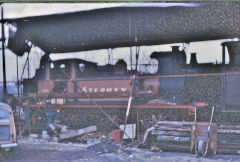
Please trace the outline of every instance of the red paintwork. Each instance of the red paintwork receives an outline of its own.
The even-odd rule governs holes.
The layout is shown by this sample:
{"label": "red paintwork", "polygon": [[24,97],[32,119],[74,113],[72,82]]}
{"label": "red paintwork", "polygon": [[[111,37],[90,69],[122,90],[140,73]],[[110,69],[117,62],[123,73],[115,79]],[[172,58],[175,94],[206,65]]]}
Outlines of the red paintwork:
{"label": "red paintwork", "polygon": [[[194,110],[194,106],[192,105],[133,105],[132,108],[154,108],[169,109],[167,108],[172,109],[190,109]],[[97,108],[97,106],[93,105],[54,105],[54,107],[59,108],[57,107],[66,108]],[[127,108],[127,105],[99,105],[103,108]],[[31,104],[30,107],[33,108],[39,108],[44,106],[33,104]],[[199,108],[201,108],[200,106]]]}
{"label": "red paintwork", "polygon": [[[127,102],[130,95],[132,78],[126,74],[127,75],[123,76],[110,77],[112,76],[97,78],[76,78],[76,67],[74,62],[71,62],[71,79],[68,80],[64,79],[51,80],[50,75],[50,66],[49,62],[45,68],[46,72],[45,80],[41,81],[37,81],[38,83],[38,93],[28,93],[29,97],[35,97],[41,100],[47,98],[54,87],[54,83],[61,81],[66,83],[67,92],[59,93],[52,93],[50,98],[62,98],[72,101],[76,98],[79,102],[83,101],[87,101],[91,102],[90,99],[96,101],[125,101]],[[141,95],[145,96],[158,95],[158,90],[159,78],[164,77],[184,77],[193,76],[196,74],[187,74],[185,75],[173,75],[161,76],[157,75],[145,76],[137,76],[136,78],[137,86],[134,92],[135,96]],[[131,108],[141,108],[145,109],[149,108],[164,109],[184,109],[188,110],[189,115],[194,112],[194,105],[165,105],[159,104],[157,105],[149,104],[147,105],[132,105]],[[56,109],[71,108],[98,108],[94,104],[86,105],[79,105],[76,104],[72,105],[53,105]],[[127,105],[99,105],[103,108],[127,108]],[[205,103],[195,103],[195,107],[201,108],[205,107]],[[32,108],[44,108],[44,106],[33,104],[29,106]],[[144,85],[140,84],[140,78],[144,79]],[[121,68],[116,67],[115,71],[119,72]],[[144,87],[140,92],[141,88],[140,85]],[[206,75],[211,75],[209,74],[203,74]],[[122,70],[120,73],[122,74]],[[127,72],[123,72],[124,74]],[[199,76],[198,74],[195,76]]]}

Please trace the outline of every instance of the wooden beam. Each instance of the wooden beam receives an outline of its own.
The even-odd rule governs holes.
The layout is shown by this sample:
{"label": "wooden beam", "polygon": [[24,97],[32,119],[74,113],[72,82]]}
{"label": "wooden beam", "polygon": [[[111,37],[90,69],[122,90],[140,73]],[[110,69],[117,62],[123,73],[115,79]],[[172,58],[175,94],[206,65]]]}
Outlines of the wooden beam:
{"label": "wooden beam", "polygon": [[72,138],[77,137],[84,134],[93,132],[97,131],[97,127],[95,126],[91,126],[89,127],[88,127],[76,130],[70,130],[65,133],[60,134],[60,140],[64,140]]}

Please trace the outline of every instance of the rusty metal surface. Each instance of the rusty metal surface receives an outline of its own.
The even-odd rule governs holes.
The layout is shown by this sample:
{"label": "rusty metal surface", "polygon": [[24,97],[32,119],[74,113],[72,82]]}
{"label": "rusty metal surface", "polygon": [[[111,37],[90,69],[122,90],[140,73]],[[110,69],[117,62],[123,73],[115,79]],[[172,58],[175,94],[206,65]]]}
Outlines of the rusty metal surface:
{"label": "rusty metal surface", "polygon": [[112,136],[112,140],[116,143],[121,143],[123,135],[123,131],[119,130],[112,130],[111,134]]}
{"label": "rusty metal surface", "polygon": [[[191,134],[191,148],[190,152],[193,153],[195,153],[194,147],[195,149],[195,144],[201,139],[205,141],[203,142],[207,142],[208,137],[208,133],[210,133],[209,138],[209,145],[208,154],[211,155],[215,155],[217,151],[217,125],[216,123],[212,123],[210,132],[208,132],[208,130],[209,122],[197,122],[197,123],[192,125]],[[195,128],[195,129],[192,128],[196,127]]]}

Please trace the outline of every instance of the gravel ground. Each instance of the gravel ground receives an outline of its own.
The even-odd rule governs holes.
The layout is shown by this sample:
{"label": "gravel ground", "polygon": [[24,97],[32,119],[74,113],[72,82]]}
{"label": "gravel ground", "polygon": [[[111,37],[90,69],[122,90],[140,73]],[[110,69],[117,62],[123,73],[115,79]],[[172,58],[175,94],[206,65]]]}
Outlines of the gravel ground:
{"label": "gravel ground", "polygon": [[94,144],[89,145],[77,144],[70,144],[61,143],[30,140],[19,140],[19,147],[15,151],[11,152],[1,152],[1,161],[22,161],[26,162],[31,161],[90,161],[95,162],[122,161],[130,161],[134,162],[145,161],[155,161],[166,162],[164,161],[173,162],[191,162],[189,161],[198,162],[211,162],[240,161],[240,156],[232,155],[217,155],[212,157],[204,158],[198,158],[194,155],[183,153],[156,152],[152,152],[146,149],[142,149],[134,147],[126,147],[121,149],[119,145],[116,145],[111,142],[107,141],[99,141]]}

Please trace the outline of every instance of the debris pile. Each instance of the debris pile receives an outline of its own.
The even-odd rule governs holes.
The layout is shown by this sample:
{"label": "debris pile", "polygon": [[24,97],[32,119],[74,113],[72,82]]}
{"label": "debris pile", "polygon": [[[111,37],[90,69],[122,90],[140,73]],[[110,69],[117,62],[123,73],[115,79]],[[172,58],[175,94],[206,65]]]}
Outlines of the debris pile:
{"label": "debris pile", "polygon": [[88,147],[87,150],[92,151],[94,151],[98,153],[115,153],[121,148],[118,145],[108,140],[102,140],[101,142],[94,145]]}
{"label": "debris pile", "polygon": [[97,133],[97,128],[94,124],[94,126],[90,126],[88,127],[75,130],[73,129],[69,129],[66,125],[58,124],[50,124],[50,129],[46,130],[48,131],[43,130],[42,133],[42,139],[49,140],[53,140],[57,142],[77,142],[82,141],[88,137],[93,138],[105,137],[104,135],[98,132]]}
{"label": "debris pile", "polygon": [[88,143],[88,141],[96,139],[102,139],[107,138],[107,136],[100,132],[95,132],[93,133],[88,133],[77,138],[76,137],[76,142],[84,143]]}

